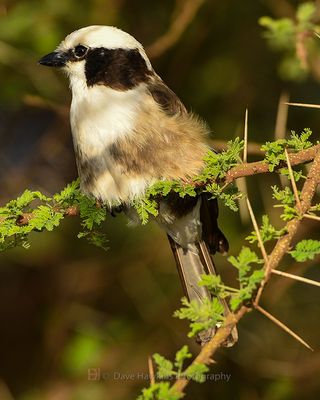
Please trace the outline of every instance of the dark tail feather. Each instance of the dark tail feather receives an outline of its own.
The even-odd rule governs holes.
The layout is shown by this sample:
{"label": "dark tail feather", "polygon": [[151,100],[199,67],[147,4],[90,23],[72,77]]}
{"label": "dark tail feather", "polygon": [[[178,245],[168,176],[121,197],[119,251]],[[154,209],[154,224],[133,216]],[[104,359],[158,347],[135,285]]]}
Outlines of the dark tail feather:
{"label": "dark tail feather", "polygon": [[[204,241],[189,245],[187,249],[183,248],[178,244],[169,236],[168,237],[173,252],[180,277],[185,294],[190,301],[195,300],[202,303],[205,298],[212,298],[212,296],[206,287],[198,286],[202,274],[212,274],[217,275],[216,270],[207,246]],[[215,334],[216,328],[213,328],[203,332],[198,335],[198,340],[202,345],[209,341]],[[237,330],[235,327],[224,345],[227,347],[231,346],[237,342],[238,338]],[[218,298],[223,306],[225,317],[229,314],[230,310],[225,299]]]}

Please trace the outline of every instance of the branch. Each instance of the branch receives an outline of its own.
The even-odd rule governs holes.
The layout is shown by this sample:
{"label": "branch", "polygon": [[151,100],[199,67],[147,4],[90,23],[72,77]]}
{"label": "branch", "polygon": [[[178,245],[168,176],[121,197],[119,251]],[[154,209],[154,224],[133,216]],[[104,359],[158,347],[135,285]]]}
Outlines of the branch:
{"label": "branch", "polygon": [[[231,332],[234,327],[247,312],[251,311],[251,309],[244,306],[242,306],[236,314],[230,313],[226,318],[223,324],[217,331],[214,336],[206,345],[202,347],[201,351],[192,363],[192,365],[201,363],[208,365],[212,363],[212,356],[221,346],[227,339]],[[190,381],[185,378],[179,378],[172,387],[173,391],[180,393],[182,393]]]}
{"label": "branch", "polygon": [[[270,173],[268,164],[264,161],[259,161],[257,162],[245,163],[239,164],[232,168],[227,172],[223,182],[227,185],[239,178],[244,177],[265,173]],[[318,144],[306,150],[302,150],[296,153],[292,153],[288,154],[291,166],[293,166],[304,163],[312,161],[315,157],[318,151],[320,151],[320,144]],[[17,218],[17,224],[21,226],[28,224],[33,217],[33,213],[25,213]],[[79,211],[76,206],[72,206],[63,211],[65,216],[75,216],[79,215]],[[284,164],[279,165],[276,169],[278,170],[286,166],[285,162]],[[197,182],[196,186],[199,187],[206,185],[204,184],[198,184]],[[0,219],[0,224],[5,218]]]}
{"label": "branch", "polygon": [[[32,213],[24,213],[18,217],[16,223],[20,226],[27,225],[34,216],[34,214]],[[64,216],[78,216],[79,214],[79,208],[76,206],[71,206],[69,207],[63,211]],[[54,211],[62,211],[57,209],[57,210]],[[0,218],[0,223],[2,222]]]}
{"label": "branch", "polygon": [[293,280],[299,281],[307,284],[320,287],[320,282],[319,282],[306,278],[296,275],[281,271],[277,270],[272,270],[272,274],[273,272],[276,276],[277,275],[292,279]]}
{"label": "branch", "polygon": [[281,328],[307,348],[312,351],[314,351],[301,337],[294,332],[287,326],[280,321],[271,314],[265,310],[261,307],[257,305],[256,304],[255,309],[261,313]]}
{"label": "branch", "polygon": [[[284,256],[289,249],[291,242],[297,231],[303,219],[299,216],[289,221],[286,226],[287,233],[279,239],[275,247],[269,257],[264,279],[261,285],[256,298],[255,303],[258,304],[264,288],[272,273],[272,270],[276,269]],[[311,167],[306,180],[302,189],[300,197],[301,201],[301,209],[296,211],[300,211],[302,215],[308,212],[311,207],[311,202],[318,186],[320,182],[320,148]]]}
{"label": "branch", "polygon": [[[306,213],[310,210],[313,197],[320,182],[320,144],[311,148],[289,156],[291,165],[295,165],[301,162],[310,161],[310,157],[314,159],[301,193],[301,212]],[[265,270],[265,277],[261,284],[254,302],[253,307],[261,312],[261,308],[258,303],[266,284],[270,279],[273,271],[278,267],[283,257],[290,248],[291,242],[297,231],[303,219],[299,216],[290,221],[286,225],[287,234],[279,239],[264,266]],[[192,365],[202,363],[208,365],[212,362],[212,357],[215,353],[223,344],[237,323],[252,309],[246,306],[242,306],[235,314],[229,314],[226,318],[223,324],[217,331],[215,335],[202,349],[199,354],[192,363]],[[263,310],[264,314],[279,326],[286,330],[292,336],[296,338],[310,349],[310,346],[306,343],[297,335],[288,328],[269,313]],[[179,378],[172,387],[173,391],[184,394],[184,390],[190,381],[184,378]],[[268,165],[262,162],[251,164],[255,164],[254,172],[244,176],[252,175],[256,173],[268,172]],[[230,181],[240,176],[233,170],[247,171],[239,168],[244,165],[234,167],[228,173],[232,173]],[[246,169],[250,164],[245,164]],[[265,170],[264,164],[267,168]]]}
{"label": "branch", "polygon": [[[250,176],[258,174],[270,172],[268,164],[264,161],[257,161],[259,162],[245,163],[237,165],[228,171],[225,178],[225,182],[228,184],[241,177]],[[312,161],[320,150],[320,144],[318,144],[305,150],[302,150],[296,153],[289,153],[289,159],[292,166]],[[284,164],[280,164],[276,169],[278,170],[286,166]]]}

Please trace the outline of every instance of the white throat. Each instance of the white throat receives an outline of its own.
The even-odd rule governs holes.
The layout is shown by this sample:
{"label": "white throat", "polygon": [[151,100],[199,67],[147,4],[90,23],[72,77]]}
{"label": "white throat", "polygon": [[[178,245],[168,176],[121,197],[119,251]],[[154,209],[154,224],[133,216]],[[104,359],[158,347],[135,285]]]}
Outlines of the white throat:
{"label": "white throat", "polygon": [[72,101],[70,113],[70,119],[73,137],[75,144],[85,153],[87,157],[94,157],[100,154],[111,144],[117,140],[128,135],[133,131],[139,111],[139,97],[143,95],[144,88],[138,87],[132,90],[122,91],[115,90],[102,85],[97,85],[90,87],[83,84],[83,80],[72,74],[70,81],[72,92]]}

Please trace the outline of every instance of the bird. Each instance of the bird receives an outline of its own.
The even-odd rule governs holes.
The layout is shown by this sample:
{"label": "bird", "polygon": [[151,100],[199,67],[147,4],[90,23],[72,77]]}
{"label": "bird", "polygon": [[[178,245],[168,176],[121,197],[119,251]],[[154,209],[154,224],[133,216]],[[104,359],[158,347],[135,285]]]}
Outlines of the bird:
{"label": "bird", "polygon": [[[128,33],[116,27],[100,25],[94,25],[79,29],[69,34],[54,51],[41,58],[39,64],[64,70],[69,79],[72,96],[70,111],[70,122],[81,191],[112,209],[120,206],[132,221],[136,218],[132,202],[145,194],[147,189],[158,180],[176,180],[187,182],[202,171],[205,165],[204,158],[210,149],[207,140],[209,129],[205,122],[188,110],[179,98],[156,73],[141,43]],[[201,304],[212,297],[207,288],[198,285],[202,274],[217,274],[211,255],[217,252],[226,253],[230,245],[218,226],[218,207],[217,200],[204,193],[198,195],[181,197],[172,192],[158,201],[159,214],[154,219],[167,234],[185,294],[189,300]],[[213,338],[217,327],[198,333],[197,341],[203,345]],[[233,329],[224,346],[232,346],[237,340],[237,330]],[[231,312],[225,299],[219,299],[224,308],[224,315]]]}

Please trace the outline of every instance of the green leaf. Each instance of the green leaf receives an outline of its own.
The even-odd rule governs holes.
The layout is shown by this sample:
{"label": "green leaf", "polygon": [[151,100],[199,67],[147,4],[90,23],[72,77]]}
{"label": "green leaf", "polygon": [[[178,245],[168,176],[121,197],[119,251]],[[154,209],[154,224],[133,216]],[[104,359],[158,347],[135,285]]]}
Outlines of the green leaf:
{"label": "green leaf", "polygon": [[150,196],[156,196],[160,195],[164,197],[168,195],[174,188],[175,186],[179,186],[180,188],[180,184],[176,181],[175,181],[162,180],[155,183],[148,189],[147,193],[147,197]]}
{"label": "green leaf", "polygon": [[291,50],[294,45],[295,33],[295,26],[292,20],[288,18],[282,18],[277,20],[266,16],[259,19],[259,24],[265,28],[264,36],[268,41],[271,46],[276,49],[285,50]]}
{"label": "green leaf", "polygon": [[104,207],[98,206],[96,200],[85,196],[81,196],[79,200],[79,204],[80,218],[82,219],[82,223],[83,227],[89,230],[92,230],[94,226],[99,225],[106,219],[106,208]]}
{"label": "green leaf", "polygon": [[204,191],[212,194],[212,197],[221,200],[225,206],[229,208],[233,211],[237,211],[238,210],[238,206],[235,200],[239,200],[243,197],[242,193],[238,191],[237,187],[234,185],[230,187],[229,187],[223,191],[221,186],[218,183],[214,182],[206,185]]}
{"label": "green leaf", "polygon": [[24,209],[28,206],[35,200],[46,201],[50,201],[51,199],[40,192],[38,191],[31,191],[27,189],[18,198],[9,202],[4,209],[8,210],[9,211],[10,209],[11,214],[19,215],[22,214]]}
{"label": "green leaf", "polygon": [[35,209],[33,213],[33,218],[29,222],[28,226],[33,230],[39,230],[46,229],[51,232],[55,227],[59,226],[60,222],[64,217],[61,212],[57,212],[50,206],[41,205],[36,209]]}
{"label": "green leaf", "polygon": [[188,334],[189,337],[192,337],[196,335],[200,332],[215,327],[217,323],[224,320],[223,312],[224,310],[222,305],[218,299],[216,298],[213,299],[205,298],[201,304],[195,300],[189,302],[185,297],[182,300],[183,307],[176,311],[175,310],[174,316],[180,319],[187,319],[191,321],[190,326],[191,330]]}
{"label": "green leaf", "polygon": [[285,189],[280,189],[276,186],[272,186],[273,194],[273,198],[280,202],[280,204],[275,206],[276,207],[282,207],[283,209],[283,213],[281,214],[281,218],[285,221],[287,221],[297,217],[298,215],[297,211],[295,207],[295,199],[294,195],[292,191],[289,187],[285,187]]}
{"label": "green leaf", "polygon": [[301,23],[305,24],[306,22],[310,22],[311,20],[314,16],[316,12],[316,7],[314,3],[312,2],[306,2],[304,3],[299,5],[297,9],[296,17],[299,23]]}
{"label": "green leaf", "polygon": [[299,262],[303,262],[308,260],[308,259],[312,260],[316,255],[320,254],[320,241],[316,240],[309,239],[307,240],[303,240],[298,243],[297,244],[294,250],[293,250],[289,252],[294,259]]}
{"label": "green leaf", "polygon": [[157,366],[157,374],[160,379],[167,379],[177,374],[174,370],[172,362],[168,360],[164,357],[157,353],[153,354],[153,358]]}
{"label": "green leaf", "polygon": [[[292,170],[293,175],[295,182],[297,182],[302,178],[307,178],[303,175],[303,171],[301,170],[298,171]],[[281,175],[286,176],[290,179],[290,173],[288,168],[281,168],[279,172],[280,172]]]}
{"label": "green leaf", "polygon": [[235,311],[244,301],[251,300],[254,295],[256,290],[264,277],[264,269],[259,269],[253,270],[252,264],[261,264],[264,260],[259,259],[255,252],[251,251],[248,247],[243,247],[238,257],[231,256],[228,260],[235,267],[239,270],[239,278],[240,288],[238,292],[231,295],[230,305],[232,311]]}
{"label": "green leaf", "polygon": [[280,189],[276,186],[272,186],[273,194],[273,198],[279,201],[283,204],[291,205],[295,203],[295,199],[294,195],[292,191],[289,187],[285,187],[285,189]]}
{"label": "green leaf", "polygon": [[69,203],[73,201],[74,201],[75,198],[79,196],[80,192],[79,178],[69,184],[59,193],[54,195],[53,197],[56,202],[59,203],[63,205],[67,204],[73,205]]}
{"label": "green leaf", "polygon": [[240,153],[244,146],[244,141],[238,138],[227,143],[227,149],[220,153],[216,153],[210,150],[204,159],[206,165],[203,171],[195,180],[196,181],[205,182],[210,179],[216,179],[224,177],[227,171],[237,164],[241,160]]}
{"label": "green leaf", "polygon": [[269,165],[269,172],[273,172],[275,168],[279,165],[281,161],[285,161],[286,159],[284,151],[285,148],[287,143],[285,139],[279,139],[279,140],[272,142],[266,142],[261,148],[262,151],[265,151],[265,160]]}
{"label": "green leaf", "polygon": [[178,373],[178,375],[181,373],[183,366],[184,361],[192,357],[192,355],[189,351],[188,346],[185,345],[177,352],[175,358],[175,362],[174,364],[177,369]]}
{"label": "green leaf", "polygon": [[233,312],[244,302],[250,300],[254,297],[256,291],[263,279],[265,274],[263,269],[254,270],[253,273],[247,277],[244,283],[240,289],[238,293],[231,295],[230,304],[231,309]]}
{"label": "green leaf", "polygon": [[[278,230],[274,227],[270,223],[268,215],[263,215],[262,218],[262,225],[259,230],[263,243],[264,243],[271,240],[278,239],[286,233],[285,229]],[[257,235],[255,231],[254,230],[246,239],[247,240],[251,243],[259,242],[258,241]]]}
{"label": "green leaf", "polygon": [[136,399],[138,400],[178,400],[182,398],[184,396],[183,393],[179,393],[172,388],[170,386],[169,382],[158,382],[160,383],[155,383],[149,386],[149,387],[142,390],[142,394]]}
{"label": "green leaf", "polygon": [[315,205],[311,207],[311,211],[320,211],[320,203],[319,203],[315,204]]}
{"label": "green leaf", "polygon": [[219,292],[220,288],[221,284],[222,286],[221,276],[219,275],[207,274],[203,274],[202,276],[201,274],[201,279],[198,284],[200,285],[198,286],[206,286],[210,291],[215,292]]}
{"label": "green leaf", "polygon": [[158,205],[156,201],[145,197],[146,198],[141,198],[134,200],[132,204],[136,211],[141,221],[142,225],[145,225],[149,220],[149,216],[151,215],[155,217],[158,215]]}
{"label": "green leaf", "polygon": [[109,240],[108,239],[106,234],[102,232],[96,230],[92,230],[90,231],[86,231],[78,233],[77,237],[80,238],[86,238],[89,243],[106,251],[110,250],[107,244]]}
{"label": "green leaf", "polygon": [[291,135],[287,142],[289,147],[293,150],[295,151],[299,151],[310,148],[314,144],[308,140],[312,134],[312,132],[310,128],[305,128],[300,135],[296,134],[295,131],[291,131]]}
{"label": "green leaf", "polygon": [[191,379],[199,383],[201,383],[205,382],[206,378],[205,373],[209,371],[209,369],[206,365],[201,363],[196,363],[198,364],[193,364],[189,366],[185,372],[185,376],[189,379]]}
{"label": "green leaf", "polygon": [[239,274],[240,284],[244,278],[245,278],[247,274],[251,269],[251,264],[253,263],[257,263],[261,262],[256,253],[251,250],[247,247],[243,247],[238,257],[231,256],[227,259],[231,264],[239,270]]}

